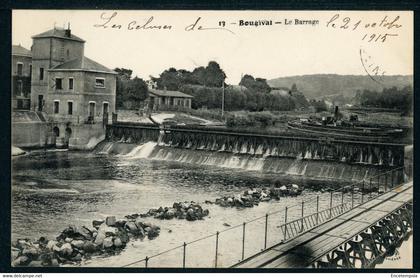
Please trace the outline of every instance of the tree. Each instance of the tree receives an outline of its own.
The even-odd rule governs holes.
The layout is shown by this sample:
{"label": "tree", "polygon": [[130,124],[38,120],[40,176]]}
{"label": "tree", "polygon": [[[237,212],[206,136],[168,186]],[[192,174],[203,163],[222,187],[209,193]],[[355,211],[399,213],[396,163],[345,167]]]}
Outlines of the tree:
{"label": "tree", "polygon": [[251,91],[255,93],[269,93],[271,90],[270,86],[267,84],[266,79],[260,78],[255,78],[251,75],[245,74],[242,78],[239,84],[240,85],[245,87]]}
{"label": "tree", "polygon": [[117,68],[113,70],[118,73],[117,77],[116,88],[116,104],[117,108],[125,108],[131,109],[134,107],[139,108],[141,102],[145,100],[148,96],[148,87],[144,80],[136,76],[131,80],[132,70],[121,68]]}
{"label": "tree", "polygon": [[225,78],[226,80],[226,75],[218,63],[214,61],[210,61],[205,69],[205,86],[214,87],[221,87],[224,82]]}
{"label": "tree", "polygon": [[118,73],[118,77],[122,80],[129,80],[131,79],[132,71],[133,70],[122,68],[115,68],[114,71]]}

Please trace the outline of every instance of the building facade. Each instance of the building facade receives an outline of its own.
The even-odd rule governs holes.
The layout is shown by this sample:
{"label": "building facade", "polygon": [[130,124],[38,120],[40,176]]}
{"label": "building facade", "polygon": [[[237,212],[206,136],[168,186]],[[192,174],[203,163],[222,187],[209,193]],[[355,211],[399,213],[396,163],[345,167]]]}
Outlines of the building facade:
{"label": "building facade", "polygon": [[45,145],[55,145],[59,147],[67,147],[80,149],[89,148],[105,138],[105,127],[110,121],[115,110],[116,92],[116,77],[117,73],[102,65],[84,56],[84,49],[85,41],[71,33],[70,28],[64,29],[54,28],[43,33],[33,36],[33,44],[31,48],[32,60],[31,64],[30,109],[34,112],[46,119],[47,131],[45,135]]}
{"label": "building facade", "polygon": [[12,110],[29,110],[30,106],[31,81],[32,67],[32,55],[31,51],[25,48],[20,45],[13,45],[12,48]]}
{"label": "building facade", "polygon": [[154,110],[158,110],[161,108],[178,108],[176,107],[183,108],[191,108],[191,103],[193,96],[177,91],[161,90],[149,88],[149,103],[150,107]]}

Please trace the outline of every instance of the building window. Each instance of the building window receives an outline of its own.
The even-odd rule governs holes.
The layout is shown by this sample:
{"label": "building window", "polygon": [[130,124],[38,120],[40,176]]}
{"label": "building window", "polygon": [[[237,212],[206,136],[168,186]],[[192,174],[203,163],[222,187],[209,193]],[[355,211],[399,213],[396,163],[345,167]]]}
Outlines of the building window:
{"label": "building window", "polygon": [[59,101],[57,100],[55,101],[54,102],[54,114],[58,114],[59,112]]}
{"label": "building window", "polygon": [[23,96],[23,82],[22,80],[18,80],[17,83],[17,90],[19,95],[22,96]]}
{"label": "building window", "polygon": [[73,101],[68,101],[68,113],[69,115],[73,115]]}
{"label": "building window", "polygon": [[103,102],[103,115],[110,113],[109,112],[109,103],[107,102]]}
{"label": "building window", "polygon": [[44,80],[44,68],[40,68],[39,80]]}
{"label": "building window", "polygon": [[102,88],[106,87],[105,86],[105,79],[103,78],[96,78],[95,81],[95,87]]}
{"label": "building window", "polygon": [[22,76],[23,74],[23,63],[17,63],[17,74],[18,76]]}
{"label": "building window", "polygon": [[68,48],[66,52],[67,58],[68,60],[70,56],[70,52]]}
{"label": "building window", "polygon": [[63,89],[62,84],[62,78],[56,78],[55,84],[56,86],[56,90],[60,90]]}
{"label": "building window", "polygon": [[73,90],[73,78],[69,78],[69,90]]}

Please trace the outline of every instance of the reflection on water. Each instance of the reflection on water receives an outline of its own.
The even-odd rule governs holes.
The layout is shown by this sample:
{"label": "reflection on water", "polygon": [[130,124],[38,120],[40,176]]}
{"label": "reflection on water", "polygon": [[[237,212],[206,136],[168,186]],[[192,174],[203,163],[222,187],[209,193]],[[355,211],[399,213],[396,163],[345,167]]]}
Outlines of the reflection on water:
{"label": "reflection on water", "polygon": [[[261,185],[271,186],[275,180],[286,179],[277,175],[208,166],[197,166],[173,162],[142,159],[127,159],[123,156],[105,155],[81,152],[36,152],[23,157],[13,158],[12,211],[12,239],[25,238],[37,239],[41,236],[52,238],[56,237],[60,231],[70,224],[91,226],[91,221],[111,215],[122,217],[129,214],[145,212],[151,208],[162,206],[170,206],[176,201],[193,201],[200,202],[238,193],[249,187]],[[316,193],[305,189],[302,196],[264,203],[256,207],[244,209],[224,208],[215,205],[201,204],[210,211],[210,217],[202,221],[191,222],[179,220],[166,220],[148,219],[161,227],[161,235],[154,240],[130,242],[126,249],[118,256],[107,258],[97,258],[87,263],[91,266],[120,266],[181,244],[227,228],[224,223],[235,225],[262,215],[269,211],[276,211],[301,201],[301,197],[306,199]],[[253,248],[257,251],[261,248],[262,229],[263,223],[248,236],[256,238],[248,246],[247,253]],[[214,238],[205,246],[188,250],[190,256],[199,255],[205,247],[213,250]],[[275,244],[277,228],[274,220],[270,224],[270,238]],[[234,230],[231,238],[240,238],[241,233]],[[179,263],[169,258],[164,266]],[[235,253],[240,252],[238,246],[228,252]],[[227,244],[221,247],[230,249],[231,245]]]}

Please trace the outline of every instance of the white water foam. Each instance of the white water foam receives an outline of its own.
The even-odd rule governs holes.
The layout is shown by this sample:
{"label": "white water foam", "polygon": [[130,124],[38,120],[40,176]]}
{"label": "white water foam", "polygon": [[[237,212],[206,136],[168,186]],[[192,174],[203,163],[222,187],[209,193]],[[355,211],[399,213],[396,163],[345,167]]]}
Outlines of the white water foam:
{"label": "white water foam", "polygon": [[156,146],[157,146],[157,142],[150,141],[146,143],[136,147],[131,151],[125,155],[123,156],[126,157],[135,159],[142,158],[148,158],[153,151]]}

